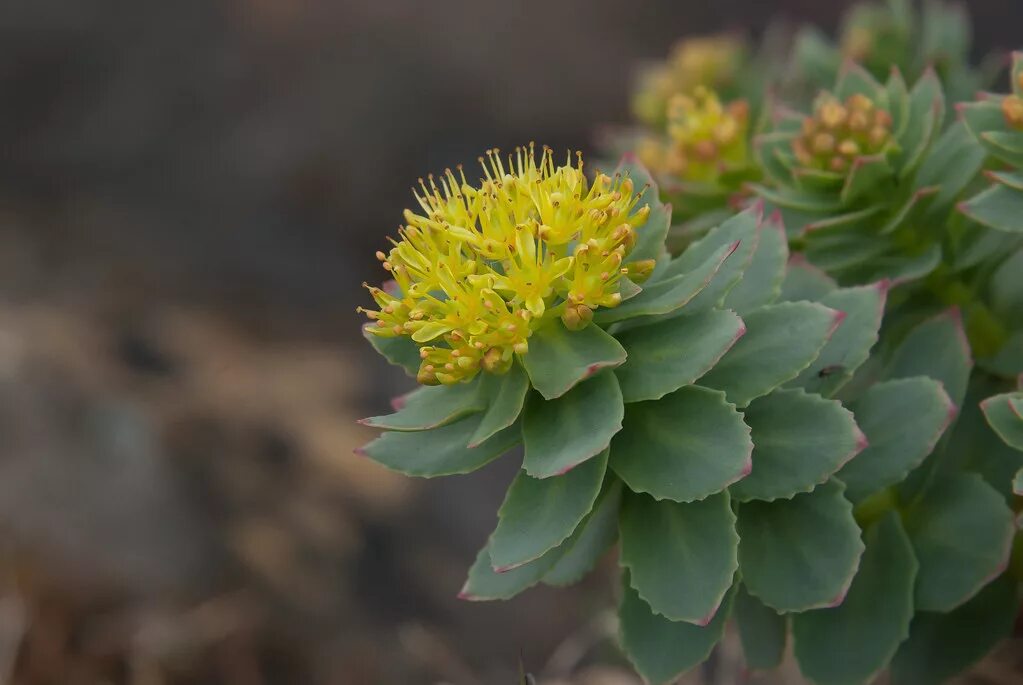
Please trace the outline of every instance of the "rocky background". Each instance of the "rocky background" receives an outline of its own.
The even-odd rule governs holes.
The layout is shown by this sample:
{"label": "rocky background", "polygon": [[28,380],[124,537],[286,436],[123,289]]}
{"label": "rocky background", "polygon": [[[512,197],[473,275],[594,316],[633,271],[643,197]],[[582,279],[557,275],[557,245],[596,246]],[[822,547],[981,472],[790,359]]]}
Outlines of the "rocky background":
{"label": "rocky background", "polygon": [[[388,397],[406,390],[409,382],[372,355],[358,333],[359,282],[381,278],[372,255],[399,220],[417,175],[529,140],[588,150],[601,123],[627,121],[627,86],[638,61],[660,57],[681,34],[763,25],[779,13],[833,27],[845,2],[720,0],[713,3],[550,0],[540,3],[301,0],[8,0],[0,5],[0,591],[0,682],[21,685],[370,685],[380,683],[513,684],[521,666],[544,684],[623,685],[635,683],[613,646],[612,565],[569,592],[535,589],[510,604],[467,604],[455,599],[465,570],[494,524],[496,505],[516,466],[508,459],[469,477],[419,483],[395,476],[351,453],[370,437],[353,419],[385,410]],[[1015,47],[1023,11],[1005,0],[972,0],[980,47]],[[746,683],[733,635],[715,660],[687,683]],[[971,675],[968,682],[1020,682],[1019,651],[1010,646]],[[773,681],[799,682],[790,672]]]}

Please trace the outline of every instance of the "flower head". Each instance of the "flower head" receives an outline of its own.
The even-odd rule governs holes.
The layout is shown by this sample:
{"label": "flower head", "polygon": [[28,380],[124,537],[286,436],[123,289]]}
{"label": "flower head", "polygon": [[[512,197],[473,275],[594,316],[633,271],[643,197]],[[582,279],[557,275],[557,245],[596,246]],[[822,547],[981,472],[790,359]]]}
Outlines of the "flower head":
{"label": "flower head", "polygon": [[699,86],[692,95],[675,95],[669,102],[667,110],[667,131],[670,138],[666,143],[658,139],[647,139],[640,144],[640,158],[652,169],[674,175],[688,181],[713,182],[726,170],[747,164],[748,154],[749,106],[742,100],[723,105],[715,92]]}
{"label": "flower head", "polygon": [[420,188],[413,191],[420,209],[405,211],[405,222],[389,253],[376,253],[397,284],[392,292],[369,287],[379,310],[362,310],[374,323],[367,330],[383,337],[407,336],[420,345],[421,367],[417,378],[423,384],[454,383],[472,378],[481,369],[497,374],[508,370],[515,354],[527,354],[530,333],[557,316],[572,330],[586,326],[597,307],[614,307],[621,302],[620,282],[623,275],[639,276],[653,265],[641,262],[623,266],[648,215],[650,206],[636,207],[640,198],[629,177],[598,175],[591,184],[584,175],[581,154],[557,167],[551,149],[544,147],[538,159],[532,143],[504,159],[493,149],[481,160],[484,176],[476,186],[469,183],[461,168],[420,181]]}
{"label": "flower head", "polygon": [[813,116],[806,118],[803,123],[802,133],[793,142],[793,150],[798,161],[803,167],[840,173],[848,172],[855,158],[883,153],[890,149],[894,142],[891,129],[892,117],[886,110],[877,107],[871,99],[863,95],[857,94],[846,99],[844,103],[832,96],[825,96],[816,103]]}

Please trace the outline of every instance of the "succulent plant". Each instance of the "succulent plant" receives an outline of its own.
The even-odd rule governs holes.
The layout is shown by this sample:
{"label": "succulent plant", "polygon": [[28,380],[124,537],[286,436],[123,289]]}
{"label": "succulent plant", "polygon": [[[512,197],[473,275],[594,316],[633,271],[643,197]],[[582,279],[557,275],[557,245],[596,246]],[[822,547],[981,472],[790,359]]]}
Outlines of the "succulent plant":
{"label": "succulent plant", "polygon": [[737,623],[747,663],[753,669],[773,668],[789,644],[803,675],[820,685],[866,683],[887,668],[894,684],[939,683],[976,661],[1011,630],[1019,609],[1023,538],[1018,534],[1023,476],[1023,54],[1014,55],[1011,94],[957,103],[984,75],[967,64],[968,31],[957,10],[929,2],[918,17],[907,3],[860,6],[845,22],[841,50],[806,32],[792,57],[836,85],[801,115],[745,85],[766,73],[740,41],[722,38],[686,43],[648,88],[642,108],[646,133],[621,138],[636,147],[611,174],[585,175],[581,158],[558,165],[551,151],[520,148],[507,160],[490,151],[478,184],[460,170],[425,180],[390,252],[377,255],[394,280],[370,291],[377,304],[365,332],[373,347],[424,385],[395,402],[395,413],[363,420],[385,432],[361,451],[389,468],[423,478],[468,473],[510,452],[522,464],[498,510],[496,528],[472,564],[460,597],[471,600],[507,599],[536,584],[566,585],[581,579],[614,547],[621,569],[619,642],[639,673],[650,683],[666,683],[707,659],[730,619]]}
{"label": "succulent plant", "polygon": [[[847,62],[832,92],[819,95],[809,116],[778,108],[773,129],[757,138],[757,154],[768,181],[755,187],[758,194],[783,212],[792,237],[811,261],[845,283],[860,283],[883,277],[899,282],[924,277],[939,265],[942,255],[942,228],[933,218],[949,211],[959,192],[975,175],[984,157],[972,139],[958,124],[941,133],[945,109],[941,83],[930,70],[909,90],[898,71],[893,71],[884,85],[856,64]],[[951,156],[959,161],[955,166],[946,162]]]}
{"label": "succulent plant", "polygon": [[[624,581],[620,609],[622,644],[638,670],[651,682],[666,682],[705,659],[733,615],[760,667],[777,663],[790,622],[799,661],[819,682],[845,682],[883,669],[905,636],[916,606],[949,608],[966,599],[1003,563],[1012,515],[997,493],[977,478],[950,482],[948,495],[919,504],[949,527],[959,524],[957,503],[978,501],[1004,509],[1004,525],[994,527],[968,550],[928,549],[931,516],[898,516],[889,491],[929,455],[953,417],[955,406],[944,386],[919,366],[917,345],[960,343],[958,323],[944,316],[906,339],[882,374],[847,407],[835,398],[869,357],[878,336],[888,288],[885,281],[844,289],[800,259],[790,259],[784,229],[776,215],[763,221],[759,205],[740,212],[671,259],[662,247],[671,212],[657,198],[656,183],[628,158],[611,178],[599,174],[592,187],[606,188],[621,208],[616,220],[642,216],[633,251],[625,250],[617,281],[601,273],[601,300],[584,319],[564,319],[573,302],[592,302],[572,294],[593,228],[589,212],[576,209],[556,220],[544,217],[544,185],[574,166],[554,167],[546,153],[541,164],[520,163],[472,188],[436,192],[444,208],[421,220],[410,214],[401,240],[383,260],[400,289],[382,300],[369,330],[388,328],[394,335],[367,334],[387,357],[431,385],[403,397],[395,414],[364,420],[385,432],[361,451],[400,473],[426,477],[467,473],[522,445],[522,466],[498,511],[498,524],[470,570],[461,597],[474,600],[507,599],[539,582],[560,586],[581,579],[617,539]],[[541,307],[534,302],[523,341],[506,343],[488,364],[489,347],[458,377],[437,373],[435,338],[417,334],[455,306],[463,291],[452,291],[420,319],[409,313],[399,333],[384,311],[418,290],[398,272],[406,242],[428,239],[437,248],[422,272],[471,270],[467,283],[486,274],[500,280],[520,266],[510,255],[526,253],[555,272]],[[486,184],[500,183],[518,224],[497,221],[507,205],[491,201],[462,226],[442,219],[454,200],[499,192]],[[514,288],[490,287],[480,297],[501,298],[492,311],[524,309],[530,297]],[[958,563],[957,554],[980,554],[969,571],[947,584],[939,568]],[[631,263],[655,261],[642,287],[626,277]],[[452,352],[473,341],[474,331],[444,339]],[[536,254],[507,242],[509,236],[532,235]],[[913,595],[920,578],[935,578],[929,595]],[[478,251],[492,238],[503,244],[483,260]],[[862,637],[852,650],[834,635]],[[580,180],[577,197],[593,195]]]}

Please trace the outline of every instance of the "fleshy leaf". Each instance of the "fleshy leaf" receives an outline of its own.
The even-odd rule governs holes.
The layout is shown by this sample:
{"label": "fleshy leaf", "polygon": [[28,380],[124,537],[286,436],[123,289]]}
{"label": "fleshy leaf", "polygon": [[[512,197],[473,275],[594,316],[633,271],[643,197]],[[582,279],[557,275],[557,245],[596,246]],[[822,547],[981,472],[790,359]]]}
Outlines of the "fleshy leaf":
{"label": "fleshy leaf", "polygon": [[1023,404],[1023,393],[1018,392],[998,395],[982,401],[981,406],[988,423],[1005,443],[1017,450],[1023,450],[1023,415],[1021,415],[1021,404]]}
{"label": "fleshy leaf", "polygon": [[581,522],[591,511],[600,489],[606,469],[607,451],[563,475],[542,479],[533,478],[520,470],[509,488],[504,501],[498,512],[498,525],[490,539],[489,550],[491,561],[499,573],[535,560],[569,538]]}
{"label": "fleshy leaf", "polygon": [[744,413],[744,419],[751,429],[754,448],[752,458],[752,473],[730,487],[731,494],[739,501],[789,498],[798,493],[808,492],[825,481],[866,446],[866,438],[857,426],[852,413],[835,400],[830,400],[796,390],[779,390],[753,401]]}
{"label": "fleshy leaf", "polygon": [[543,401],[535,394],[528,398],[524,414],[522,433],[525,446],[524,467],[527,473],[536,478],[545,478],[562,474],[602,452],[610,443],[612,437],[621,429],[624,410],[621,392],[617,381],[612,371],[605,371],[579,384],[557,400]]}
{"label": "fleshy leaf", "polygon": [[997,642],[1010,634],[1018,611],[1017,582],[1007,574],[988,585],[970,601],[949,613],[918,612],[911,623],[909,639],[902,644],[891,666],[892,680],[896,685],[923,683],[941,683],[966,668],[986,654]]}
{"label": "fleshy leaf", "polygon": [[916,326],[897,348],[885,372],[885,376],[891,379],[928,376],[942,382],[948,395],[957,407],[962,405],[972,365],[970,346],[964,331],[960,314],[956,308],[947,311]]}
{"label": "fleshy leaf", "polygon": [[831,396],[847,382],[868,357],[871,349],[877,341],[887,295],[887,283],[881,282],[875,284],[832,291],[820,298],[820,304],[842,312],[846,315],[817,358],[790,384],[826,396]]}
{"label": "fleshy leaf", "polygon": [[553,321],[537,330],[529,339],[529,351],[519,357],[535,389],[548,400],[559,398],[581,382],[603,369],[618,366],[626,360],[626,352],[613,337],[594,324],[590,324],[578,331],[570,331],[559,321]]}
{"label": "fleshy leaf", "polygon": [[783,657],[787,640],[788,626],[788,619],[766,606],[746,591],[744,587],[739,588],[733,608],[733,614],[737,624],[747,667],[752,670],[766,670],[775,668],[780,664]]}
{"label": "fleshy leaf", "polygon": [[665,685],[706,660],[723,635],[731,607],[733,592],[727,595],[713,620],[705,627],[683,622],[674,622],[654,613],[630,585],[627,572],[623,579],[623,593],[619,611],[620,640],[626,655],[637,671],[652,685]]}
{"label": "fleshy leaf", "polygon": [[916,588],[916,606],[918,610],[948,612],[965,602],[1005,569],[1008,562],[1014,531],[1013,515],[1002,497],[977,474],[960,473],[940,480],[925,491],[922,498],[906,512],[905,523],[920,564]]}
{"label": "fleshy leaf", "polygon": [[359,422],[365,425],[386,430],[405,431],[422,431],[446,425],[468,414],[482,411],[486,405],[486,398],[480,392],[480,375],[468,383],[460,383],[455,385],[427,386],[421,387],[405,396],[401,407],[394,414],[367,418]]}
{"label": "fleshy leaf", "polygon": [[363,334],[377,352],[383,356],[390,364],[402,367],[409,376],[416,377],[421,363],[419,347],[407,336],[383,337],[367,333],[364,326]]}
{"label": "fleshy leaf", "polygon": [[739,506],[737,529],[740,537],[739,554],[740,571],[747,589],[765,604],[781,612],[795,612],[840,605],[857,570],[864,547],[852,511],[852,506],[843,496],[843,485],[833,480],[806,494],[799,494],[791,499],[768,502],[752,501]]}
{"label": "fleshy leaf", "polygon": [[749,265],[759,242],[761,231],[760,227],[761,207],[754,207],[736,215],[710,231],[703,238],[689,246],[686,250],[669,264],[665,271],[665,278],[688,273],[696,269],[724,247],[734,248],[734,252],[716,273],[713,279],[687,306],[690,311],[705,309],[717,305],[738,282]]}
{"label": "fleshy leaf", "polygon": [[499,432],[475,448],[468,447],[468,443],[479,427],[483,415],[476,414],[442,427],[420,432],[386,432],[359,450],[362,454],[391,469],[410,476],[433,477],[469,473],[492,461],[518,443],[521,438],[519,428],[517,424]]}
{"label": "fleshy leaf", "polygon": [[896,513],[890,512],[865,532],[865,549],[858,572],[843,603],[837,607],[795,614],[792,619],[794,650],[803,675],[814,682],[832,685],[854,685],[873,681],[875,675],[885,668],[909,633],[910,622],[913,616],[913,588],[918,566],[912,547]]}
{"label": "fleshy leaf", "polygon": [[921,376],[878,383],[870,387],[851,407],[861,430],[866,434],[869,446],[853,460],[843,467],[838,476],[847,486],[846,496],[855,503],[879,490],[900,481],[930,454],[955,415],[955,408],[939,381]]}
{"label": "fleshy leaf", "polygon": [[802,254],[796,253],[789,260],[785,278],[783,282],[780,301],[798,301],[802,300],[815,301],[837,288],[835,281],[822,270],[809,263]]}
{"label": "fleshy leaf", "polygon": [[620,521],[620,564],[629,570],[632,586],[655,612],[671,620],[706,625],[713,619],[723,598],[730,587],[738,565],[737,554],[738,537],[735,531],[735,518],[727,493],[720,493],[699,502],[681,503],[655,500],[645,495],[625,493]]}
{"label": "fleshy leaf", "polygon": [[506,374],[500,375],[486,374],[482,382],[481,394],[487,398],[488,404],[480,423],[470,441],[469,446],[474,448],[498,432],[512,425],[521,414],[529,387],[529,380],[527,374],[516,362]]}
{"label": "fleshy leaf", "polygon": [[509,599],[538,583],[555,565],[565,552],[565,547],[558,547],[551,550],[538,559],[526,564],[501,573],[494,571],[489,545],[481,549],[468,573],[468,577],[458,596],[461,600],[482,601]]}
{"label": "fleshy leaf", "polygon": [[843,205],[850,205],[864,195],[872,191],[883,181],[889,178],[892,174],[892,169],[885,154],[871,155],[855,158],[840,195]]}
{"label": "fleshy leaf", "polygon": [[806,302],[787,302],[760,308],[744,317],[748,331],[701,381],[705,385],[725,391],[730,401],[741,407],[797,376],[815,360],[842,319],[843,314],[819,304]]}
{"label": "fleshy leaf", "polygon": [[612,478],[607,481],[590,513],[564,545],[565,551],[554,567],[543,576],[542,582],[549,585],[560,586],[570,585],[578,581],[593,568],[603,553],[607,551],[618,537],[618,518],[622,489],[620,481]]}
{"label": "fleshy leaf", "polygon": [[593,318],[597,323],[604,325],[636,317],[668,314],[685,306],[710,284],[716,277],[723,264],[731,259],[738,246],[734,243],[722,246],[702,263],[684,274],[667,279],[657,281],[645,287],[642,293],[616,307],[598,309]]}
{"label": "fleshy leaf", "polygon": [[986,156],[985,152],[968,130],[963,122],[956,122],[950,126],[936,142],[931,152],[927,155],[914,179],[914,188],[936,187],[940,188],[933,205],[935,212],[944,211],[951,207],[961,191],[974,179]]}
{"label": "fleshy leaf", "polygon": [[734,310],[741,315],[775,301],[780,294],[788,257],[788,245],[784,227],[781,225],[780,218],[776,217],[761,227],[757,248],[749,265],[745,270],[740,281],[728,292],[723,301],[723,307]]}
{"label": "fleshy leaf", "polygon": [[1000,231],[1016,233],[1023,232],[1023,192],[1003,185],[994,185],[959,206],[960,211],[975,221]]}
{"label": "fleshy leaf", "polygon": [[713,367],[717,362],[745,332],[745,325],[735,313],[727,310],[710,309],[690,316],[682,315],[651,324],[626,330],[618,334],[618,339],[628,353],[627,361],[615,371],[620,384],[625,402],[655,400],[682,387],[693,383]]}
{"label": "fleshy leaf", "polygon": [[684,502],[702,499],[720,491],[746,475],[751,467],[750,456],[753,450],[749,428],[733,405],[728,403],[723,393],[697,386],[687,386],[657,401],[628,404],[623,429],[612,442],[610,467],[632,491],[646,493],[656,498]]}

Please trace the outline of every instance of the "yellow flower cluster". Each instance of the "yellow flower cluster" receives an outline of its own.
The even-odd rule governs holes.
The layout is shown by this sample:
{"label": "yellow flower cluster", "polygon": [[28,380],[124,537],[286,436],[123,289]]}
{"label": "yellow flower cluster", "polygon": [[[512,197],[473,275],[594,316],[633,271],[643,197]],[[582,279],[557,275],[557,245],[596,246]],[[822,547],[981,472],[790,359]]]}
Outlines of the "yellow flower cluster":
{"label": "yellow flower cluster", "polygon": [[717,94],[703,87],[697,87],[692,95],[675,95],[669,102],[667,113],[668,140],[652,137],[639,141],[638,156],[649,168],[690,181],[701,182],[715,182],[724,170],[746,165],[748,157],[749,106],[745,101],[735,101],[724,107]]}
{"label": "yellow flower cluster", "polygon": [[829,95],[817,102],[813,116],[804,120],[801,135],[793,141],[793,150],[800,164],[805,167],[839,173],[847,172],[856,158],[885,152],[894,143],[891,130],[892,118],[888,112],[879,108],[866,96],[857,94],[846,99],[844,103]]}
{"label": "yellow flower cluster", "polygon": [[676,94],[691,95],[700,87],[718,89],[734,81],[741,66],[744,55],[744,45],[740,37],[724,34],[690,38],[678,42],[672,49],[666,62],[648,70],[642,75],[633,102],[634,113],[639,120],[651,125],[663,124],[667,104]]}
{"label": "yellow flower cluster", "polygon": [[456,173],[449,169],[439,178],[429,177],[414,191],[420,210],[405,210],[405,222],[390,252],[376,254],[397,284],[393,292],[368,287],[380,310],[361,310],[374,322],[367,330],[382,337],[407,336],[420,345],[421,366],[417,378],[423,384],[452,384],[472,378],[481,369],[494,373],[507,372],[516,354],[527,354],[530,333],[557,316],[571,329],[583,328],[592,318],[594,308],[619,305],[622,275],[641,281],[654,267],[652,259],[623,265],[651,208],[636,208],[640,196],[629,177],[598,175],[591,185],[584,174],[581,153],[573,166],[571,153],[563,166],[556,166],[550,149],[545,146],[538,159],[532,143],[503,160],[495,149],[480,158],[484,174],[477,187],[470,184],[459,166]]}

